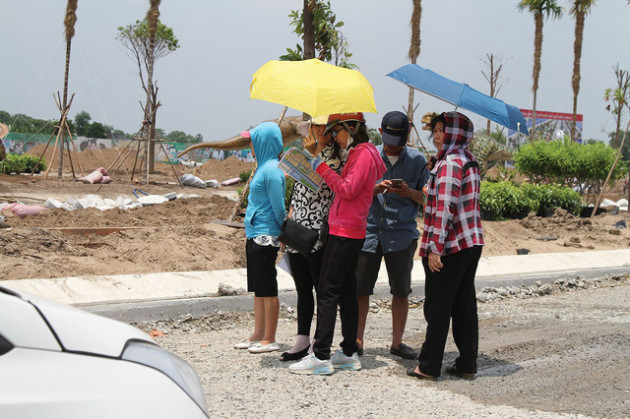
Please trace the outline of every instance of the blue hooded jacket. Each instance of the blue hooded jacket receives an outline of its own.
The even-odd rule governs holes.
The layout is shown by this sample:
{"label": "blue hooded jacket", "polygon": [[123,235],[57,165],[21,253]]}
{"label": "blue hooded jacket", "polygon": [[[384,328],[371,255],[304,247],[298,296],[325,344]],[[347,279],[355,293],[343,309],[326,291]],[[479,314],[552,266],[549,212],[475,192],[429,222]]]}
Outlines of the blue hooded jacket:
{"label": "blue hooded jacket", "polygon": [[283,150],[282,134],[278,125],[272,122],[264,122],[249,131],[258,166],[251,182],[247,208],[244,222],[247,239],[263,235],[278,236],[281,231],[281,227],[285,217],[285,175],[278,167],[278,156]]}

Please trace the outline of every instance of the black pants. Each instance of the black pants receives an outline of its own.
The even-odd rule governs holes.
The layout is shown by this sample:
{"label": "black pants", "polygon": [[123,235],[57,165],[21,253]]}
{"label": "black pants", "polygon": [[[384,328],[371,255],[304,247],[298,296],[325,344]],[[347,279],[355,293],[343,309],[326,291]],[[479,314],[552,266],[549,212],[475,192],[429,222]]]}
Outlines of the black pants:
{"label": "black pants", "polygon": [[314,312],[314,305],[313,288],[317,286],[320,273],[324,249],[322,248],[306,257],[299,253],[290,253],[288,254],[291,271],[295,283],[297,294],[297,303],[298,327],[297,331],[298,335],[304,335],[309,336]]}
{"label": "black pants", "polygon": [[363,239],[351,239],[337,236],[329,235],[323,258],[320,276],[317,286],[317,315],[316,340],[313,347],[314,353],[321,360],[329,359],[334,333],[338,304],[340,309],[342,339],[341,346],[345,355],[350,356],[357,351],[358,304],[356,296],[356,279],[355,274],[357,259],[363,244]]}
{"label": "black pants", "polygon": [[474,282],[475,274],[482,250],[482,246],[475,246],[442,258],[443,267],[440,272],[430,272],[427,256],[422,259],[425,273],[425,292],[424,313],[427,324],[426,335],[419,357],[419,368],[423,373],[436,377],[441,375],[442,361],[451,318],[453,329],[453,337],[460,354],[455,363],[457,369],[465,373],[477,373],[478,337],[478,323],[476,297]]}
{"label": "black pants", "polygon": [[278,297],[277,271],[275,264],[279,248],[272,246],[262,246],[255,243],[254,239],[247,239],[246,246],[247,278],[248,292],[254,292],[256,297]]}

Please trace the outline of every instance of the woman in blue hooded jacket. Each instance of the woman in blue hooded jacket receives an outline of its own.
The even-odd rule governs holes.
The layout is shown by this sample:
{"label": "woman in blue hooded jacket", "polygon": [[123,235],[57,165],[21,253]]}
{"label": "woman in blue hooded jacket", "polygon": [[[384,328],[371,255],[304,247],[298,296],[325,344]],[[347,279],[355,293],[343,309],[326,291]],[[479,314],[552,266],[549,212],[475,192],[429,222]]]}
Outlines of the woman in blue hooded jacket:
{"label": "woman in blue hooded jacket", "polygon": [[236,349],[247,349],[254,354],[279,350],[279,346],[275,341],[275,337],[279,314],[277,275],[275,264],[280,245],[277,240],[285,215],[285,174],[278,168],[279,158],[283,148],[281,131],[275,122],[263,122],[251,130],[242,132],[242,136],[251,139],[253,156],[257,159],[258,166],[250,184],[247,209],[244,222],[247,240],[246,247],[248,292],[254,292],[254,304],[255,326],[253,334],[246,340],[235,345]]}

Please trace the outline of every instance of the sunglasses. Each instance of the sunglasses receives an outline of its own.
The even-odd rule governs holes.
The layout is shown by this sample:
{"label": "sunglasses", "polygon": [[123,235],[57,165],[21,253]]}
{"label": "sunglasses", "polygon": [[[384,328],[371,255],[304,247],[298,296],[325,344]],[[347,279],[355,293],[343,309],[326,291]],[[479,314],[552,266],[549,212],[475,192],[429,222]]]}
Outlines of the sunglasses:
{"label": "sunglasses", "polygon": [[346,129],[344,128],[340,128],[340,129],[332,131],[330,134],[332,139],[334,140],[340,131],[342,131]]}

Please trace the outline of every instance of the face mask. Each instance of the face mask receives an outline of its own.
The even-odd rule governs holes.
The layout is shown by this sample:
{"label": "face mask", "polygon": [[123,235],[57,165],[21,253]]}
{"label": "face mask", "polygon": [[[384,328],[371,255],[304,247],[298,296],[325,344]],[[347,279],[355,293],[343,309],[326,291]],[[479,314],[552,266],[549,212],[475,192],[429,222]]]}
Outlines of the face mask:
{"label": "face mask", "polygon": [[350,149],[352,144],[354,143],[354,139],[353,137],[349,135],[348,138],[346,145],[346,151]]}
{"label": "face mask", "polygon": [[349,153],[347,149],[340,149],[339,153],[340,159],[343,163],[344,162],[347,160],[348,153]]}

